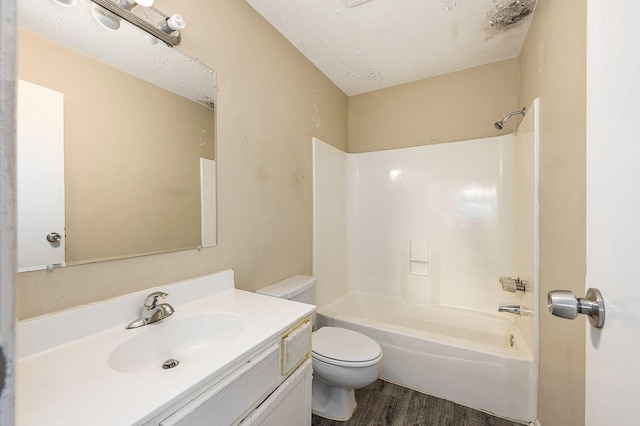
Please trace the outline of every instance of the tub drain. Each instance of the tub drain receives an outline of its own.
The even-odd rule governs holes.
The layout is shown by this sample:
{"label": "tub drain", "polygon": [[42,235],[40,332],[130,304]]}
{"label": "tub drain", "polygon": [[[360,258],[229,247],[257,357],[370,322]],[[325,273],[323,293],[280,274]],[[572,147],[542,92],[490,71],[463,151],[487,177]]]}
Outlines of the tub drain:
{"label": "tub drain", "polygon": [[176,367],[179,363],[179,361],[175,359],[168,359],[162,364],[162,368],[165,369],[170,369]]}
{"label": "tub drain", "polygon": [[515,342],[515,339],[512,333],[510,336],[509,342],[511,347],[513,347]]}

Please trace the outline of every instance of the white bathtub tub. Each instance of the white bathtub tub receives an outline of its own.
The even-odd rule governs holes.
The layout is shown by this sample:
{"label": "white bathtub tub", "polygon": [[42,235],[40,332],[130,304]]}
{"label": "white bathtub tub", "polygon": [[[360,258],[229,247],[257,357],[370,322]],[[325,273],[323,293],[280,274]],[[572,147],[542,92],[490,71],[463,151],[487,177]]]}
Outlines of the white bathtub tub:
{"label": "white bathtub tub", "polygon": [[517,317],[506,314],[491,314],[451,308],[412,305],[401,300],[363,293],[350,293],[318,310],[317,321],[319,326],[339,326],[359,331],[377,341],[385,353],[380,378],[473,408],[489,412],[501,417],[530,422],[535,420],[536,388],[534,378],[534,358],[515,325]]}

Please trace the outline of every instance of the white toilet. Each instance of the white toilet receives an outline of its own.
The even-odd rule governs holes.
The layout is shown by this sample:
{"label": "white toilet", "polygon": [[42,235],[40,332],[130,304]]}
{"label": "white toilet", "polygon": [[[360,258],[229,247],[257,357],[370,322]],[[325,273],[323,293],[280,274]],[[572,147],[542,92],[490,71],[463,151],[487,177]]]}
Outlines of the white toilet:
{"label": "white toilet", "polygon": [[[354,390],[364,387],[374,382],[379,376],[383,356],[381,347],[373,339],[352,330],[335,327],[322,327],[312,334],[312,367],[313,371],[312,392],[312,413],[331,420],[345,421],[351,417],[356,407],[356,403]],[[315,304],[315,286],[318,279],[311,276],[297,275],[258,290],[257,293],[307,303]]]}

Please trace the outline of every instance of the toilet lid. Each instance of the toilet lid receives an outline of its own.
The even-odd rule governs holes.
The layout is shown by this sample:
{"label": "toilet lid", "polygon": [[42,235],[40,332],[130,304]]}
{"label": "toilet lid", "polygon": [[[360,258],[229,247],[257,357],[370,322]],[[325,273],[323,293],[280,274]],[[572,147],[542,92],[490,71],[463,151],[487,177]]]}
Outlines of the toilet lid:
{"label": "toilet lid", "polygon": [[313,333],[312,344],[312,348],[313,356],[323,361],[340,365],[357,363],[361,366],[365,366],[375,364],[379,359],[382,353],[381,347],[372,339],[360,333],[347,329],[335,327],[322,327]]}

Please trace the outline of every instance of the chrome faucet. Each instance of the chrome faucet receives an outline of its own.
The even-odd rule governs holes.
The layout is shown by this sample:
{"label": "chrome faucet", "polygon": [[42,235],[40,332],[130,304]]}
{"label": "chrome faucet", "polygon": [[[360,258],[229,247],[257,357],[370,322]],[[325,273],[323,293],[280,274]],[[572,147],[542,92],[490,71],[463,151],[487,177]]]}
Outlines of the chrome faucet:
{"label": "chrome faucet", "polygon": [[166,318],[173,314],[175,311],[171,305],[167,303],[162,303],[158,304],[158,299],[165,299],[169,294],[162,292],[155,292],[150,294],[146,297],[140,318],[137,319],[128,324],[125,328],[130,329],[136,328],[156,322]]}
{"label": "chrome faucet", "polygon": [[498,311],[499,312],[505,312],[517,315],[522,315],[522,309],[520,305],[505,305],[503,306],[499,306]]}

